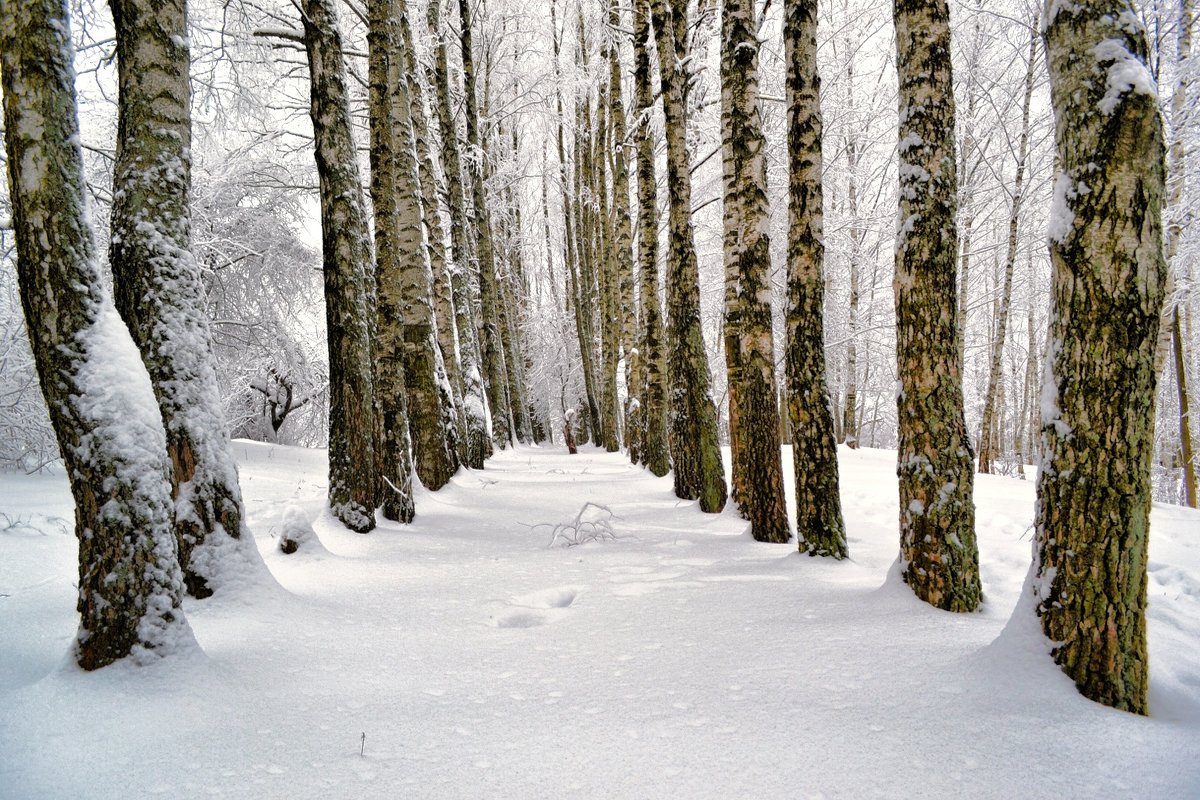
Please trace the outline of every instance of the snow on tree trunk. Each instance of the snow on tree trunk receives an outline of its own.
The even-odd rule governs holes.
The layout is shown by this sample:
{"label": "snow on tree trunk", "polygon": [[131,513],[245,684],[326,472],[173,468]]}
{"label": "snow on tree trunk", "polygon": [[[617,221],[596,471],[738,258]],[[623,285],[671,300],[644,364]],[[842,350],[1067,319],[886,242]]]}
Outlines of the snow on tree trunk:
{"label": "snow on tree trunk", "polygon": [[824,257],[822,179],[822,119],[820,110],[816,36],[817,4],[814,0],[790,0],[785,4],[784,35],[788,113],[789,185],[789,218],[785,368],[789,420],[791,424],[797,512],[797,530],[800,549],[810,554],[846,558],[848,549],[840,503],[837,453],[832,406],[827,386],[823,321],[824,293],[823,261]]}
{"label": "snow on tree trunk", "polygon": [[448,384],[441,390],[449,394],[442,398],[443,412],[452,415],[455,430],[453,443],[456,461],[460,461],[464,450],[464,439],[467,434],[467,421],[462,399],[463,387],[459,339],[454,308],[451,273],[452,256],[447,247],[446,233],[442,218],[438,187],[442,185],[442,178],[431,152],[429,119],[425,92],[407,13],[401,16],[401,30],[405,73],[408,77],[411,106],[410,118],[419,172],[422,219],[428,232],[430,265],[433,283],[432,296],[436,335]]}
{"label": "snow on tree trunk", "polygon": [[[608,192],[609,182],[615,187],[616,177],[611,171],[608,155],[615,142],[610,139],[611,86],[605,84],[602,77],[597,107],[598,125],[596,143],[593,153],[595,159],[593,192],[598,200],[597,225],[601,243],[598,264],[599,303],[601,330],[602,442],[608,453],[620,450],[618,389],[617,382],[621,323],[618,293],[619,283],[615,236],[616,232],[615,221],[610,211]],[[607,65],[608,58],[606,53],[601,60],[602,65]],[[619,80],[615,92],[620,92]]]}
{"label": "snow on tree trunk", "polygon": [[100,274],[88,221],[75,97],[70,25],[65,3],[48,0],[7,0],[0,8],[0,71],[3,81],[5,139],[20,296],[40,382],[76,505],[76,533],[79,543],[78,611],[81,617],[72,657],[80,667],[91,671],[131,655],[140,663],[189,645],[193,639],[181,608],[183,585],[172,522],[171,469],[161,415],[138,351],[117,314]]}
{"label": "snow on tree trunk", "polygon": [[894,0],[899,85],[899,214],[894,281],[897,333],[899,476],[901,559],[902,574],[917,596],[937,607],[954,611],[973,611],[982,599],[974,528],[973,459],[964,419],[960,359],[956,332],[955,253],[956,174],[949,18],[946,0]]}
{"label": "snow on tree trunk", "polygon": [[642,417],[642,462],[654,474],[661,477],[670,470],[670,453],[667,428],[666,365],[663,338],[662,308],[659,295],[658,238],[658,216],[654,134],[649,122],[654,96],[653,92],[650,51],[654,45],[650,21],[650,0],[636,0],[634,15],[635,81],[635,112],[638,118],[637,157],[638,185],[638,255],[640,279],[640,308],[641,330],[638,349],[642,373],[639,383],[640,413]]}
{"label": "snow on tree trunk", "polygon": [[499,301],[490,209],[486,203],[484,162],[486,155],[480,134],[475,71],[472,47],[472,17],[468,0],[459,0],[460,19],[461,55],[463,68],[467,141],[470,152],[468,169],[474,206],[481,309],[482,313],[481,327],[483,335],[482,352],[487,396],[492,424],[492,441],[503,450],[512,440],[507,382],[497,305]]}
{"label": "snow on tree trunk", "polygon": [[1053,657],[1086,697],[1117,708],[1145,714],[1148,673],[1146,642],[1146,567],[1156,374],[1153,363],[1167,272],[1163,253],[1164,143],[1155,84],[1147,67],[1146,35],[1130,2],[1050,3],[1044,9],[1043,30],[1050,73],[1058,172],[1049,228],[1052,275],[1052,309],[1041,405],[1043,458],[1037,486],[1035,578],[1033,585],[1043,629],[1053,646]]}
{"label": "snow on tree trunk", "polygon": [[435,58],[434,74],[437,93],[437,110],[443,163],[448,179],[448,207],[451,227],[452,259],[450,266],[450,278],[459,344],[463,384],[463,412],[466,419],[466,436],[463,446],[463,462],[472,469],[482,469],[486,458],[492,454],[492,444],[487,432],[487,400],[482,378],[481,353],[468,270],[474,258],[473,242],[468,225],[464,182],[466,178],[461,161],[457,129],[453,114],[445,27],[440,24],[440,0],[431,0],[427,10],[427,28],[438,36]]}
{"label": "snow on tree trunk", "polygon": [[377,499],[377,471],[374,435],[375,398],[372,369],[371,318],[374,312],[371,253],[367,232],[361,181],[351,127],[341,40],[333,6],[329,0],[302,0],[302,15],[311,82],[311,111],[320,188],[324,280],[329,358],[330,407],[329,412],[329,501],[332,512],[346,527],[359,532],[369,532],[375,525],[374,510]]}
{"label": "snow on tree trunk", "polygon": [[374,342],[374,380],[377,410],[376,460],[381,482],[379,490],[384,518],[409,523],[415,516],[412,481],[413,470],[405,370],[402,277],[408,255],[402,249],[399,205],[401,194],[396,176],[402,167],[398,153],[398,118],[400,63],[399,3],[395,0],[369,0],[368,59],[371,193],[374,215],[376,316],[376,334]]}
{"label": "snow on tree trunk", "polygon": [[651,14],[659,58],[667,150],[667,183],[670,188],[667,288],[668,326],[669,429],[675,491],[683,499],[699,499],[702,511],[717,512],[723,508],[728,494],[718,439],[716,410],[713,403],[700,317],[697,257],[691,220],[691,184],[683,84],[688,80],[677,52],[676,28],[686,29],[683,7],[672,8],[666,0],[651,0]]}
{"label": "snow on tree trunk", "polygon": [[766,192],[765,140],[762,131],[758,91],[758,39],[754,0],[725,0],[721,21],[721,109],[724,193],[725,353],[728,375],[733,484],[732,495],[757,541],[787,542],[790,538],[781,460],[780,419],[777,398],[771,310],[769,220]]}
{"label": "snow on tree trunk", "polygon": [[222,575],[235,565],[230,559],[260,561],[252,542],[238,542],[244,531],[244,509],[212,363],[210,334],[199,267],[191,251],[189,196],[191,184],[189,54],[185,1],[113,0],[111,5],[115,27],[118,68],[118,130],[114,178],[110,250],[115,302],[143,356],[162,413],[171,465],[179,557],[188,593],[200,598],[211,595]]}
{"label": "snow on tree trunk", "polygon": [[396,262],[398,272],[380,281],[380,293],[397,291],[399,317],[394,321],[400,325],[406,391],[415,469],[424,486],[432,491],[442,488],[459,467],[452,397],[440,349],[437,344],[433,307],[433,277],[428,257],[429,243],[425,235],[416,149],[414,141],[413,117],[423,112],[407,76],[414,73],[415,57],[408,57],[403,28],[407,26],[403,2],[398,2],[396,11],[397,49],[393,52],[396,74],[391,99],[394,110],[392,118],[395,153]]}

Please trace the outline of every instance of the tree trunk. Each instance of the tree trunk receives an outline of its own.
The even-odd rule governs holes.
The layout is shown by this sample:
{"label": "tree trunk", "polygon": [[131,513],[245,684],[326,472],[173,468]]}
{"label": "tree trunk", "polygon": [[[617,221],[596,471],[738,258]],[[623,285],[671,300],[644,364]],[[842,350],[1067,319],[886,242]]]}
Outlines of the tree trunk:
{"label": "tree trunk", "polygon": [[1042,408],[1043,463],[1037,486],[1035,581],[1038,613],[1055,659],[1086,697],[1117,708],[1145,714],[1148,671],[1146,644],[1146,567],[1156,374],[1154,360],[1166,274],[1163,252],[1164,142],[1153,79],[1146,68],[1147,38],[1129,1],[1067,5],[1050,2],[1043,17],[1056,126],[1057,176],[1049,233],[1052,270],[1052,308]]}
{"label": "tree trunk", "polygon": [[371,253],[368,240],[361,182],[351,128],[341,41],[331,0],[302,0],[302,14],[311,81],[311,114],[316,144],[315,153],[320,185],[323,260],[329,357],[330,400],[329,419],[329,502],[333,514],[350,529],[365,533],[374,527],[378,483],[374,436],[374,396],[369,319],[373,313],[371,293]]}
{"label": "tree trunk", "polygon": [[658,238],[659,226],[654,136],[649,121],[653,99],[651,75],[650,49],[654,46],[650,21],[650,0],[635,0],[634,21],[635,81],[635,112],[638,117],[638,252],[640,283],[640,315],[642,326],[638,349],[642,373],[639,383],[643,435],[642,462],[655,475],[661,477],[671,469],[667,422],[668,409],[666,393],[667,373],[663,339],[662,307],[659,295]]}
{"label": "tree trunk", "polygon": [[450,412],[454,419],[455,435],[453,447],[456,462],[461,462],[465,453],[465,441],[467,434],[467,421],[463,400],[464,385],[451,279],[453,255],[447,248],[447,239],[441,212],[439,188],[442,184],[442,178],[431,152],[430,137],[430,123],[425,99],[427,91],[423,85],[407,11],[400,19],[405,73],[408,77],[411,105],[410,117],[418,165],[422,214],[429,244],[428,252],[433,282],[432,297],[437,340],[450,392],[441,387],[443,413]]}
{"label": "tree trunk", "polygon": [[894,0],[899,85],[900,230],[897,237],[894,285],[897,327],[898,397],[898,466],[900,509],[901,567],[904,579],[921,599],[948,611],[972,611],[979,605],[981,592],[974,522],[972,454],[964,419],[955,287],[956,211],[955,131],[950,48],[949,14],[946,0]]}
{"label": "tree trunk", "polygon": [[467,141],[471,154],[469,169],[474,206],[482,320],[483,343],[482,350],[487,396],[491,413],[493,442],[503,450],[513,441],[510,426],[511,412],[508,397],[503,347],[499,326],[498,291],[491,217],[485,194],[485,152],[479,129],[474,60],[472,50],[472,18],[468,0],[459,0],[461,34],[461,54],[463,67]]}
{"label": "tree trunk", "polygon": [[[401,72],[400,7],[398,0],[370,0],[368,10],[370,162],[376,262],[375,275],[377,321],[374,354],[377,411],[376,444],[383,517],[408,524],[415,516],[412,480],[413,469],[405,373],[402,280],[406,254],[402,252],[400,202],[406,204],[406,214],[411,215],[411,198],[402,196],[398,174],[403,167],[398,151],[400,145],[397,106],[404,98],[398,97]],[[411,238],[411,218],[404,220],[404,235]]]}
{"label": "tree trunk", "polygon": [[837,454],[833,415],[827,385],[823,322],[824,294],[823,263],[822,134],[816,40],[817,10],[816,0],[786,0],[784,15],[784,38],[788,116],[789,184],[788,291],[785,361],[789,417],[791,422],[797,510],[797,528],[801,551],[841,559],[849,554],[840,502]]}
{"label": "tree trunk", "polygon": [[167,436],[179,558],[188,592],[197,597],[209,597],[223,570],[222,561],[235,554],[258,560],[257,549],[233,543],[244,530],[244,510],[211,358],[211,341],[199,268],[190,250],[190,93],[185,1],[112,0],[118,62],[118,131],[113,191],[111,260],[115,302],[141,352],[157,398]]}
{"label": "tree trunk", "polygon": [[686,30],[685,9],[672,7],[666,0],[651,0],[651,14],[659,56],[667,150],[667,181],[669,188],[669,242],[667,282],[668,306],[668,377],[670,389],[669,429],[676,495],[687,500],[699,498],[701,510],[715,513],[724,507],[727,491],[718,437],[716,410],[711,395],[710,379],[701,327],[697,259],[691,221],[691,178],[687,145],[683,63],[676,50],[684,44],[677,40],[676,29]]}
{"label": "tree trunk", "polygon": [[474,256],[467,216],[464,184],[467,179],[461,163],[457,129],[452,112],[446,33],[440,22],[440,0],[430,0],[427,13],[428,30],[438,36],[434,72],[438,98],[437,106],[443,162],[448,179],[449,210],[453,253],[450,273],[463,379],[463,412],[466,419],[466,435],[463,461],[471,469],[482,469],[493,448],[486,429],[487,399],[483,383],[480,346],[468,272]]}
{"label": "tree trunk", "polygon": [[978,460],[979,472],[989,474],[1000,442],[994,432],[1003,354],[1010,312],[1013,276],[1017,254],[1020,215],[1024,196],[1024,181],[1030,130],[1030,111],[1035,75],[1034,69],[1037,51],[1037,32],[1031,28],[1022,110],[1022,127],[1018,145],[1016,168],[1008,228],[1008,237],[1003,282],[990,357],[988,381],[980,431]]}
{"label": "tree trunk", "polygon": [[782,474],[779,411],[775,394],[776,380],[770,297],[770,252],[766,190],[765,141],[762,132],[758,85],[758,37],[754,0],[725,0],[721,22],[721,102],[724,204],[725,312],[724,335],[728,379],[733,480],[732,495],[742,515],[751,522],[751,533],[757,541],[786,542],[791,539]]}
{"label": "tree trunk", "polygon": [[171,469],[160,413],[137,350],[115,310],[99,271],[87,217],[82,157],[75,100],[70,25],[65,3],[48,0],[8,0],[0,6],[0,71],[3,81],[4,125],[19,290],[38,375],[74,499],[79,571],[77,608],[81,617],[72,655],[79,667],[90,671],[131,655],[140,663],[168,653],[192,639],[180,604],[183,586],[172,522]]}
{"label": "tree trunk", "polygon": [[[597,201],[597,226],[600,237],[599,257],[597,261],[601,336],[602,438],[606,451],[615,452],[620,449],[617,375],[620,352],[620,312],[617,293],[619,280],[614,241],[615,229],[609,207],[608,192],[609,177],[615,185],[615,175],[610,175],[608,154],[612,144],[609,137],[610,88],[601,80],[597,111],[598,120],[596,144],[593,154],[595,159],[593,192]],[[603,57],[602,62],[607,64],[608,59]]]}

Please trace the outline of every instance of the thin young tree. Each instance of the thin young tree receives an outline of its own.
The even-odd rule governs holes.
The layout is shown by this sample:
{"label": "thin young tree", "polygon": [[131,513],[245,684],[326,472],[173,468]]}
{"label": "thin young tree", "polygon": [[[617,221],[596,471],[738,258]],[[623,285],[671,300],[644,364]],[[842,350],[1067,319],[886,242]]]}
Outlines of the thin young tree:
{"label": "thin young tree", "polygon": [[766,145],[762,130],[758,82],[758,23],[754,0],[724,0],[721,21],[721,108],[724,196],[725,315],[724,334],[729,391],[729,408],[733,479],[732,496],[743,516],[751,522],[751,533],[757,541],[787,542],[791,537],[787,514],[781,459],[780,418],[777,401],[774,348],[770,299],[770,252],[766,182]]}
{"label": "thin young tree", "polygon": [[964,418],[960,359],[955,324],[956,199],[955,128],[951,67],[949,10],[945,0],[894,0],[899,88],[899,229],[896,240],[894,285],[897,329],[898,411],[898,463],[902,575],[917,596],[935,606],[952,611],[973,611],[982,599],[974,524],[972,453]]}
{"label": "thin young tree", "polygon": [[258,558],[256,548],[237,543],[245,531],[244,509],[212,361],[211,338],[199,265],[192,254],[189,200],[191,184],[190,57],[185,0],[111,0],[118,67],[118,133],[114,168],[110,252],[115,302],[143,356],[162,415],[171,465],[178,553],[188,592],[197,597],[210,596],[232,556]]}
{"label": "thin young tree", "polygon": [[702,511],[716,512],[722,509],[728,496],[718,438],[716,410],[711,395],[711,386],[700,318],[698,264],[691,218],[691,177],[686,132],[687,125],[684,86],[688,79],[681,53],[687,46],[681,39],[687,29],[685,6],[674,6],[666,0],[651,0],[651,19],[656,39],[667,146],[667,183],[669,187],[669,224],[667,269],[669,418],[670,443],[676,496],[686,499],[699,499]]}
{"label": "thin young tree", "polygon": [[79,571],[77,608],[81,619],[72,657],[82,669],[93,670],[130,656],[140,662],[168,653],[192,639],[181,606],[183,585],[172,524],[172,497],[166,437],[150,383],[136,348],[116,311],[100,273],[88,220],[76,105],[70,23],[66,3],[53,0],[6,0],[0,7],[0,75],[2,79],[6,149],[19,290],[36,367],[74,499]]}
{"label": "thin young tree", "polygon": [[[788,116],[789,189],[789,217],[785,367],[788,411],[791,425],[797,512],[797,531],[801,549],[810,554],[843,559],[849,554],[840,502],[838,466],[833,414],[827,386],[823,320],[824,298],[824,252],[822,174],[822,124],[816,38],[817,10],[816,0],[786,0],[784,7],[784,43]],[[853,428],[853,399],[847,401],[848,424]],[[855,167],[851,150],[851,170]]]}
{"label": "thin young tree", "polygon": [[374,427],[375,409],[370,318],[374,312],[371,248],[368,239],[362,187],[352,133],[341,38],[331,0],[302,0],[302,16],[311,83],[311,114],[315,139],[315,157],[319,176],[330,390],[329,427],[329,501],[332,512],[345,526],[360,533],[374,529],[378,485]]}
{"label": "thin young tree", "polygon": [[1052,271],[1052,307],[1042,406],[1043,465],[1038,475],[1033,589],[1043,630],[1053,645],[1053,658],[1089,699],[1143,715],[1147,710],[1146,571],[1156,371],[1154,361],[1166,277],[1162,215],[1165,199],[1164,138],[1154,79],[1146,66],[1147,37],[1129,0],[1092,0],[1068,4],[1049,0],[1042,19],[1055,119],[1057,174],[1049,234]]}

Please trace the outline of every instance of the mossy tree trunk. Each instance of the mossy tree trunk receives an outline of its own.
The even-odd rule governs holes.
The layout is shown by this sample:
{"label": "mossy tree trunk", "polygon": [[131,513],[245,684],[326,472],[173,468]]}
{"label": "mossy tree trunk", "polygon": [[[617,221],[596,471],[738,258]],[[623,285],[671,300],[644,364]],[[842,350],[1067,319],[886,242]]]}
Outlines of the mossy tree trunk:
{"label": "mossy tree trunk", "polygon": [[209,596],[222,571],[222,561],[239,551],[258,559],[252,547],[230,547],[243,534],[245,514],[211,355],[211,341],[200,270],[192,254],[189,200],[191,177],[190,58],[185,1],[111,0],[118,62],[118,131],[114,177],[110,256],[116,304],[143,356],[162,415],[171,465],[179,557],[188,593],[199,598]]}
{"label": "mossy tree trunk", "polygon": [[365,533],[374,527],[378,484],[374,429],[375,399],[372,369],[371,318],[374,313],[371,248],[368,239],[362,187],[351,129],[345,70],[335,12],[330,0],[302,0],[302,18],[311,79],[311,111],[320,188],[323,258],[330,379],[329,440],[329,502],[334,515],[350,529]]}
{"label": "mossy tree trunk", "polygon": [[897,235],[894,286],[897,330],[898,414],[901,565],[904,579],[919,597],[937,607],[954,611],[972,611],[979,605],[981,594],[972,496],[974,465],[964,419],[955,289],[956,234],[956,175],[949,14],[946,0],[894,0],[899,87],[900,229]]}
{"label": "mossy tree trunk", "polygon": [[733,482],[732,495],[757,541],[787,542],[791,537],[787,514],[781,459],[780,418],[777,397],[769,279],[770,268],[769,217],[766,190],[766,146],[762,131],[758,83],[758,23],[754,0],[724,0],[721,22],[721,103],[724,203],[725,319],[724,326],[725,353],[728,375]]}
{"label": "mossy tree trunk", "polygon": [[401,73],[400,52],[399,0],[369,0],[368,58],[371,192],[375,221],[376,336],[374,343],[374,380],[377,399],[376,446],[383,517],[408,524],[415,516],[412,480],[413,469],[405,374],[401,282],[403,267],[400,231],[398,172],[401,168],[398,152],[397,125],[398,86]]}
{"label": "mossy tree trunk", "polygon": [[[823,321],[824,299],[824,252],[822,174],[822,119],[820,107],[816,41],[817,7],[815,0],[786,0],[784,15],[784,37],[788,115],[789,183],[789,219],[785,364],[788,412],[791,425],[797,513],[797,530],[800,549],[808,553],[842,559],[849,554],[840,502],[837,453],[832,406],[827,386]],[[853,397],[847,399],[848,426],[853,428]]]}
{"label": "mossy tree trunk", "polygon": [[711,396],[710,379],[700,317],[698,266],[691,220],[691,177],[687,143],[684,86],[688,79],[677,51],[677,30],[686,31],[685,9],[661,0],[651,0],[651,16],[658,52],[667,145],[667,184],[670,188],[667,284],[667,332],[669,400],[669,434],[676,495],[684,499],[699,499],[701,510],[714,513],[723,509],[727,494],[718,436],[716,410]]}
{"label": "mossy tree trunk", "polygon": [[650,79],[650,51],[654,46],[653,32],[650,28],[650,0],[637,0],[634,9],[634,93],[637,124],[637,263],[641,294],[641,331],[637,351],[642,374],[638,382],[638,398],[641,402],[642,462],[654,475],[665,476],[671,469],[671,447],[667,438],[666,353],[662,339],[662,302],[659,287],[659,190],[654,161],[654,131],[650,124],[650,111],[654,101],[654,87]]}
{"label": "mossy tree trunk", "polygon": [[3,87],[5,139],[19,291],[38,375],[74,499],[79,571],[77,608],[81,618],[72,656],[81,669],[94,670],[131,655],[139,662],[165,653],[192,638],[181,608],[183,585],[172,522],[171,470],[160,413],[134,343],[116,311],[100,274],[88,219],[75,97],[70,23],[65,3],[54,0],[8,0],[0,5],[0,75]]}
{"label": "mossy tree trunk", "polygon": [[1037,485],[1035,581],[1038,614],[1056,660],[1086,697],[1134,713],[1147,713],[1146,568],[1156,375],[1154,359],[1166,279],[1162,216],[1165,189],[1164,140],[1154,81],[1146,67],[1147,39],[1130,2],[1049,3],[1044,13],[1043,29],[1050,74],[1058,171],[1049,235],[1052,270],[1052,307],[1042,407],[1043,462]]}

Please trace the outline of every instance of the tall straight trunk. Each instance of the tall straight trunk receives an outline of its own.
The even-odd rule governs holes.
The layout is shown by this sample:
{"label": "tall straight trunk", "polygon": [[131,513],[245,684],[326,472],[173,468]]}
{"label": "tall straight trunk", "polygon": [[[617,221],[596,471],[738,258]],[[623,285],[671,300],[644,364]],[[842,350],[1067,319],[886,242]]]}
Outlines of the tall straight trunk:
{"label": "tall straight trunk", "polygon": [[[501,319],[508,378],[508,390],[512,412],[514,433],[517,441],[528,444],[533,440],[531,417],[525,375],[525,350],[523,338],[523,310],[528,305],[522,253],[522,232],[519,195],[511,187],[504,193],[511,214],[507,232],[508,272],[498,277],[501,291]],[[512,158],[517,161],[520,150],[515,125],[511,130]]]}
{"label": "tall straight trunk", "polygon": [[100,273],[86,211],[85,186],[75,98],[70,24],[65,2],[50,0],[8,0],[0,6],[0,73],[3,89],[5,140],[19,291],[38,375],[74,499],[79,571],[77,605],[81,617],[71,656],[80,667],[91,671],[132,655],[140,663],[168,653],[192,639],[181,606],[183,585],[172,524],[171,469],[160,413],[137,350],[115,310]]}
{"label": "tall straight trunk", "polygon": [[[588,258],[584,230],[586,225],[587,210],[582,191],[582,174],[588,159],[583,146],[586,114],[576,98],[577,131],[574,164],[570,166],[566,157],[563,128],[565,116],[560,88],[562,82],[559,63],[561,42],[556,16],[556,4],[551,0],[551,14],[556,80],[557,142],[563,198],[565,237],[564,245],[570,303],[573,308],[587,410],[580,433],[580,441],[586,443],[589,435],[588,428],[599,416],[599,391],[596,385],[595,354],[592,320],[595,305],[584,293],[588,272]],[[587,66],[582,62],[582,41],[577,58],[577,66]]]}
{"label": "tall straight trunk", "polygon": [[1148,667],[1146,644],[1147,539],[1151,498],[1150,474],[1153,451],[1153,408],[1156,388],[1155,351],[1166,278],[1162,220],[1165,188],[1164,143],[1154,81],[1146,65],[1148,43],[1130,1],[1071,4],[1047,3],[1042,23],[1050,74],[1058,171],[1049,235],[1052,272],[1052,308],[1042,406],[1043,465],[1037,482],[1036,543],[1032,585],[1043,630],[1053,644],[1052,655],[1085,696],[1109,706],[1145,714]]}
{"label": "tall straight trunk", "polygon": [[593,151],[595,161],[593,191],[597,205],[597,226],[600,244],[597,262],[601,337],[602,442],[607,452],[615,452],[621,448],[618,426],[619,410],[617,379],[620,339],[620,312],[618,304],[618,273],[614,248],[614,229],[608,198],[609,181],[615,182],[615,176],[610,175],[608,154],[612,145],[609,138],[609,89],[602,77],[598,101],[596,145]]}
{"label": "tall straight trunk", "polygon": [[178,552],[188,593],[200,598],[210,596],[229,556],[258,559],[257,550],[237,543],[244,529],[244,510],[212,362],[210,334],[199,267],[190,250],[191,119],[186,10],[184,1],[111,0],[118,58],[118,131],[114,177],[110,260],[113,273],[115,302],[142,354],[161,411],[171,466]]}
{"label": "tall straight trunk", "polygon": [[754,0],[725,0],[721,22],[721,101],[724,205],[725,316],[724,335],[728,379],[733,480],[732,495],[742,515],[750,521],[752,535],[758,541],[787,542],[790,538],[781,460],[780,419],[777,397],[769,279],[770,268],[769,215],[766,191],[766,146],[762,131],[758,81],[758,37]]}
{"label": "tall straight trunk", "polygon": [[788,304],[786,319],[785,372],[792,439],[797,511],[797,530],[801,551],[841,559],[849,554],[840,502],[837,454],[832,407],[827,386],[823,323],[824,297],[823,260],[822,131],[816,46],[817,10],[816,0],[789,0],[785,3],[784,36],[788,114],[789,185]]}
{"label": "tall straight trunk", "polygon": [[723,508],[728,495],[718,438],[717,415],[713,402],[700,316],[698,265],[691,220],[691,179],[686,134],[686,109],[683,89],[688,77],[676,48],[684,45],[678,41],[677,30],[686,30],[685,10],[683,6],[674,8],[665,0],[651,0],[651,14],[659,58],[667,153],[667,183],[670,188],[667,288],[668,322],[667,330],[669,399],[669,429],[676,495],[687,500],[699,498],[701,510],[715,513]]}
{"label": "tall straight trunk", "polygon": [[894,285],[897,329],[898,395],[898,463],[902,574],[917,596],[935,606],[951,611],[972,611],[979,605],[981,593],[972,496],[973,460],[964,417],[955,289],[956,209],[955,121],[951,69],[949,14],[946,0],[894,0],[899,85],[900,229],[897,236]]}
{"label": "tall straight trunk", "polygon": [[[638,321],[638,308],[635,302],[632,222],[629,195],[629,168],[626,115],[623,95],[619,45],[614,42],[609,51],[610,110],[612,135],[613,215],[613,253],[617,274],[616,311],[620,321],[619,331],[620,347],[624,360],[624,373],[627,400],[626,409],[637,394],[634,375],[638,368],[638,355],[635,344]],[[633,463],[638,463],[641,447],[640,426],[627,422],[624,433]],[[615,31],[621,28],[620,8],[614,3],[610,12],[610,25]]]}
{"label": "tall straight trunk", "polygon": [[1034,83],[1037,48],[1037,32],[1031,28],[1022,110],[1022,127],[1018,145],[1016,168],[1008,228],[1008,237],[1003,282],[990,357],[989,374],[980,431],[978,460],[979,472],[990,473],[1000,442],[992,430],[995,426],[1003,353],[1010,313],[1013,276],[1017,255],[1020,214],[1024,197],[1024,182],[1030,130],[1030,110]]}
{"label": "tall straight trunk", "polygon": [[661,477],[671,469],[668,433],[667,374],[661,301],[659,296],[658,237],[659,227],[654,135],[649,120],[653,102],[650,51],[654,45],[650,20],[650,0],[635,0],[634,16],[635,88],[635,112],[637,116],[638,245],[641,332],[638,349],[642,375],[639,381],[643,435],[642,462],[654,475]]}
{"label": "tall straight trunk", "polygon": [[442,159],[448,183],[448,207],[451,227],[452,257],[449,267],[463,381],[463,412],[466,419],[466,436],[463,446],[463,461],[471,469],[481,469],[493,449],[486,429],[487,399],[484,388],[481,350],[468,270],[474,259],[474,248],[466,210],[465,184],[468,179],[461,162],[457,128],[452,111],[446,32],[440,21],[440,0],[430,0],[427,11],[427,28],[438,37],[435,57],[434,75],[437,94],[437,109],[440,132]]}
{"label": "tall straight trunk", "polygon": [[[374,353],[377,418],[376,460],[382,484],[379,488],[384,518],[409,523],[415,516],[412,480],[413,469],[405,372],[402,277],[407,255],[401,242],[402,235],[411,239],[411,198],[401,194],[399,172],[403,167],[398,150],[398,106],[400,102],[401,58],[400,3],[396,0],[370,0],[368,8],[370,166],[371,174],[370,188],[374,213],[376,313],[377,317]],[[406,204],[403,235],[399,204]]]}
{"label": "tall straight trunk", "polygon": [[430,118],[427,111],[426,90],[422,81],[409,19],[406,12],[400,20],[405,73],[408,77],[411,106],[410,118],[419,172],[422,218],[429,242],[428,253],[433,281],[432,299],[437,341],[441,354],[449,391],[444,386],[440,391],[447,395],[443,400],[443,413],[450,413],[454,418],[455,436],[454,446],[456,461],[462,461],[467,433],[467,420],[463,403],[463,381],[459,341],[454,305],[451,274],[453,257],[447,246],[447,238],[442,218],[439,188],[443,182],[430,146]]}
{"label": "tall straight trunk", "polygon": [[311,77],[311,111],[320,188],[323,258],[329,362],[330,403],[329,414],[329,504],[334,515],[350,529],[364,533],[374,528],[378,484],[374,428],[375,397],[372,370],[370,320],[373,311],[371,249],[369,244],[361,182],[351,128],[345,70],[335,12],[330,0],[302,0],[302,14],[305,42]]}
{"label": "tall straight trunk", "polygon": [[[859,446],[857,407],[858,398],[857,341],[859,330],[860,285],[862,265],[862,246],[865,233],[859,216],[858,197],[858,162],[861,133],[853,127],[848,133],[846,142],[848,185],[848,207],[851,224],[849,260],[848,337],[846,357],[846,388],[843,405],[841,438],[850,448],[855,449]],[[854,104],[853,64],[847,66],[847,85],[846,102],[853,112]],[[792,60],[788,59],[787,64],[792,65]]]}
{"label": "tall straight trunk", "polygon": [[481,326],[483,335],[482,352],[488,402],[491,413],[493,442],[502,450],[512,442],[511,418],[498,309],[499,299],[491,215],[485,196],[485,161],[487,157],[480,133],[476,81],[472,39],[472,18],[469,0],[459,0],[461,48],[464,82],[467,142],[471,152],[469,167],[477,236],[476,240],[482,317]]}
{"label": "tall straight trunk", "polygon": [[397,293],[399,316],[393,320],[401,332],[405,383],[415,471],[425,487],[434,492],[444,486],[459,467],[452,395],[444,390],[448,385],[442,354],[437,344],[433,305],[433,277],[428,256],[430,248],[425,232],[413,123],[414,116],[423,114],[419,99],[411,89],[408,75],[414,74],[415,56],[406,55],[404,28],[408,25],[403,0],[396,5],[396,77],[392,95],[395,157],[396,255],[399,269],[379,291]]}
{"label": "tall straight trunk", "polygon": [[1174,280],[1180,269],[1177,258],[1182,229],[1181,218],[1186,213],[1182,203],[1186,177],[1187,151],[1184,139],[1185,118],[1189,113],[1187,106],[1190,89],[1191,29],[1194,22],[1194,5],[1192,0],[1180,0],[1177,30],[1177,77],[1171,103],[1172,136],[1167,158],[1167,173],[1168,181],[1166,251],[1168,270],[1168,288],[1159,337],[1159,351],[1167,349],[1166,344],[1170,339],[1179,411],[1178,422],[1185,505],[1198,508],[1196,465],[1190,418],[1190,402],[1180,306],[1182,297],[1171,290],[1176,283],[1187,283]]}
{"label": "tall straight trunk", "polygon": [[1017,446],[1017,471],[1021,478],[1025,479],[1025,464],[1034,462],[1034,428],[1028,423],[1033,413],[1032,407],[1037,394],[1037,377],[1039,373],[1037,365],[1037,342],[1033,311],[1032,298],[1026,313],[1027,323],[1026,337],[1027,341],[1027,351],[1020,414],[1015,425]]}

